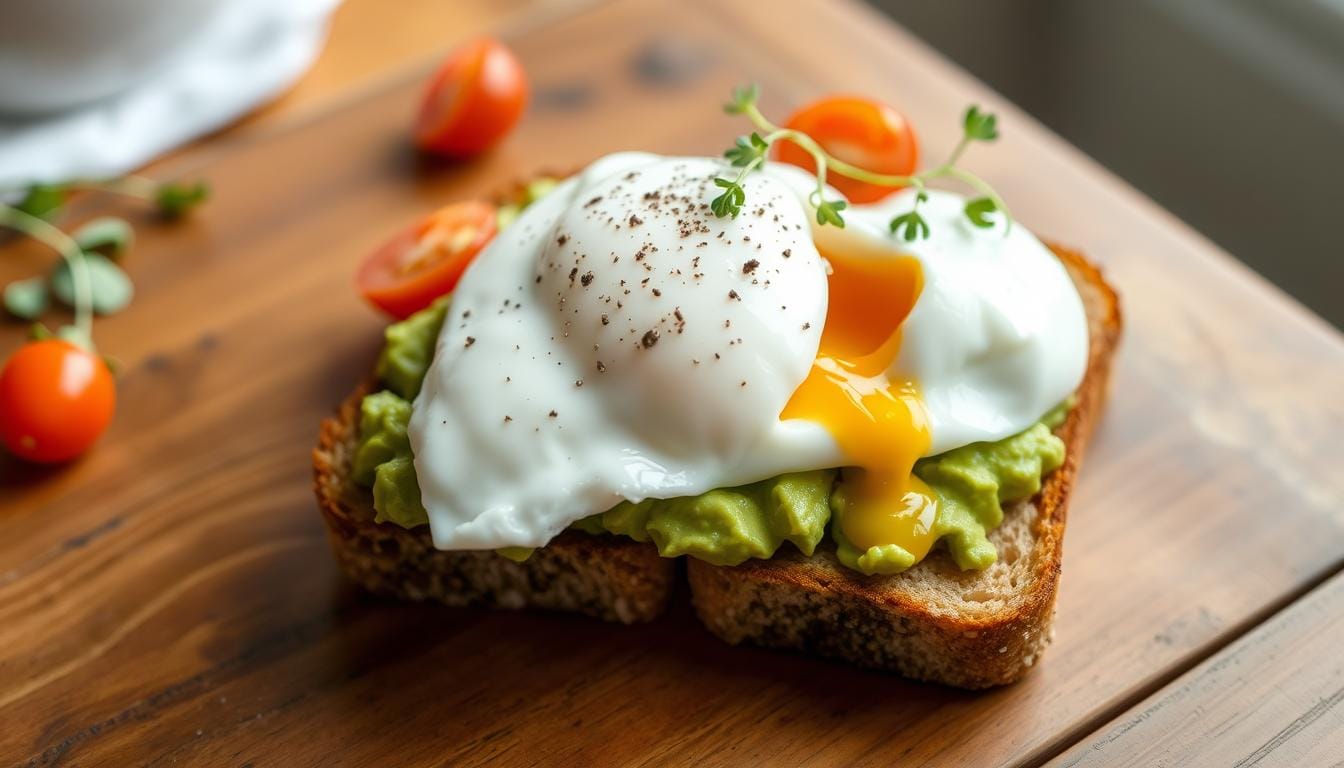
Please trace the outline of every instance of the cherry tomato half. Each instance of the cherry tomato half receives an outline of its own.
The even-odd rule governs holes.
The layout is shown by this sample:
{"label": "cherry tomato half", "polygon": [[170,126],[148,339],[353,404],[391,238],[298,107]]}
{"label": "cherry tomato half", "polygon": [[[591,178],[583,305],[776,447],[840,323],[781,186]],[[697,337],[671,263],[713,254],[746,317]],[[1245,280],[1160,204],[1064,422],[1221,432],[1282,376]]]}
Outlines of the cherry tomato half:
{"label": "cherry tomato half", "polygon": [[366,299],[395,318],[404,319],[453,289],[468,265],[496,233],[497,212],[494,206],[480,201],[465,201],[452,204],[438,210],[396,235],[364,260],[357,274],[356,283]]}
{"label": "cherry tomato half", "polygon": [[521,116],[527,101],[529,90],[526,75],[520,62],[506,46],[492,39],[480,39],[461,46],[449,56],[432,78],[422,103],[415,132],[416,143],[422,150],[458,158],[476,154],[496,144],[509,132]]}
{"label": "cherry tomato half", "polygon": [[[916,168],[918,157],[917,141],[912,127],[902,115],[886,104],[861,97],[831,96],[812,103],[795,112],[786,123],[786,127],[807,133],[835,158],[876,173],[909,176]],[[873,202],[895,192],[897,188],[866,183],[832,172],[826,181],[856,204]],[[810,170],[816,169],[811,156],[793,142],[781,141],[776,144],[776,159]]]}
{"label": "cherry tomato half", "polygon": [[106,429],[114,413],[116,396],[114,378],[104,361],[95,354],[63,340],[48,339],[24,344],[8,361],[0,372],[0,437],[10,452],[23,459],[43,463],[56,463],[70,460],[86,451]]}

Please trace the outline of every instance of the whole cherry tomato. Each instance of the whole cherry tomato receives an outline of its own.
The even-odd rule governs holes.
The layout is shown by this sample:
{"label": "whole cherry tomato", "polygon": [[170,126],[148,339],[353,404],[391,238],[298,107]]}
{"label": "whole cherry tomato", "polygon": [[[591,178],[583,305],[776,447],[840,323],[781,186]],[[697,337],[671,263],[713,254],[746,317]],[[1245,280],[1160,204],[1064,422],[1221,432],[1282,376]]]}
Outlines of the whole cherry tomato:
{"label": "whole cherry tomato", "polygon": [[[795,112],[786,123],[786,127],[804,132],[813,138],[830,154],[836,158],[875,173],[897,175],[912,175],[918,162],[918,145],[913,129],[902,115],[886,104],[861,97],[831,96],[812,103]],[[896,187],[873,185],[831,171],[826,180],[855,204],[873,202],[897,191]],[[811,155],[792,142],[782,141],[776,144],[776,159],[810,170],[816,170]]]}
{"label": "whole cherry tomato", "polygon": [[0,438],[11,453],[25,460],[42,463],[56,463],[70,460],[85,452],[104,432],[114,414],[116,395],[114,378],[106,363],[95,354],[65,340],[47,339],[25,344],[9,359],[0,373]]}
{"label": "whole cherry tomato", "polygon": [[453,289],[468,265],[496,233],[497,213],[495,207],[480,201],[466,201],[451,204],[429,215],[396,235],[365,259],[357,273],[356,282],[365,298],[395,318],[404,319]]}
{"label": "whole cherry tomato", "polygon": [[419,113],[415,134],[416,143],[423,150],[452,157],[466,157],[483,151],[499,142],[515,125],[525,108],[529,91],[526,75],[520,62],[508,48],[496,40],[480,39],[461,46],[452,53],[431,79]]}

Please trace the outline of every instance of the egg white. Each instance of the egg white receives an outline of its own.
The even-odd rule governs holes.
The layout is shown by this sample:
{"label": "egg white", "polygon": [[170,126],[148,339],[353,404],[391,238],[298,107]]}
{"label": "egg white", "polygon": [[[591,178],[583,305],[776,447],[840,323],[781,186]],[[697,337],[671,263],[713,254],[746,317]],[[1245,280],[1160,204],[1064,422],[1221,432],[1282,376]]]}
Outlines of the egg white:
{"label": "egg white", "polygon": [[1060,262],[1026,228],[979,230],[964,220],[960,196],[935,192],[921,209],[932,237],[910,244],[886,234],[887,220],[914,203],[910,192],[846,210],[847,228],[815,227],[806,200],[814,182],[801,170],[776,164],[746,179],[747,203],[738,218],[716,218],[704,207],[719,191],[710,180],[727,172],[720,160],[621,153],[604,157],[529,208],[482,252],[460,281],[408,429],[421,491],[436,546],[447,550],[543,545],[572,522],[621,502],[692,495],[794,471],[846,464],[834,439],[819,423],[778,417],[815,358],[827,308],[826,266],[815,245],[853,259],[916,255],[924,269],[924,290],[903,327],[902,349],[892,368],[917,380],[931,420],[932,454],[980,440],[996,440],[1027,428],[1077,387],[1087,360],[1087,325],[1079,297]]}

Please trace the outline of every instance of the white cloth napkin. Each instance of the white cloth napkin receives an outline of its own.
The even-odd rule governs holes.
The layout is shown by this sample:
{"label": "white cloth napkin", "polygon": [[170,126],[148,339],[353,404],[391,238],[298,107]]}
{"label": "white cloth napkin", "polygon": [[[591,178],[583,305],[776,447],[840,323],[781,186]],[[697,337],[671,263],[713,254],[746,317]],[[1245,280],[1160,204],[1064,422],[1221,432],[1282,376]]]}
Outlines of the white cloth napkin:
{"label": "white cloth napkin", "polygon": [[325,40],[329,17],[341,0],[236,0],[226,4],[181,57],[129,90],[105,100],[67,112],[35,118],[0,117],[0,186],[117,175],[130,171],[171,148],[223,126],[283,91],[311,65]]}

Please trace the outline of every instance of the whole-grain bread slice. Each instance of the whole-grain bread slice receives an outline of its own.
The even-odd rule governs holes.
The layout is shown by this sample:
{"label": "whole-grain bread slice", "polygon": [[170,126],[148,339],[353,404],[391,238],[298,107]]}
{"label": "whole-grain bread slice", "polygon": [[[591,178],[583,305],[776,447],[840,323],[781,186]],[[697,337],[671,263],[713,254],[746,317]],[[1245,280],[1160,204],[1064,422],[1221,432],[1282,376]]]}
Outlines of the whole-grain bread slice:
{"label": "whole-grain bread slice", "polygon": [[985,571],[961,571],[941,549],[907,572],[891,576],[865,577],[838,564],[833,549],[821,548],[809,558],[790,548],[769,560],[722,568],[689,558],[688,575],[696,611],[709,630],[729,642],[798,650],[929,681],[973,689],[1011,683],[1032,667],[1049,641],[1060,569],[1066,510],[1084,449],[1106,397],[1110,367],[1122,326],[1117,296],[1098,271],[1078,253],[1052,245],[1078,287],[1088,316],[1091,346],[1089,363],[1074,406],[1057,432],[1068,449],[1064,465],[1046,478],[1039,495],[1006,509],[1004,523],[989,536],[998,549],[998,561]]}
{"label": "whole-grain bread slice", "polygon": [[313,457],[316,493],[338,564],[350,579],[373,593],[409,600],[432,600],[456,607],[475,604],[504,608],[535,608],[577,612],[610,621],[626,623],[649,621],[663,613],[676,579],[676,561],[660,557],[654,546],[615,536],[595,536],[568,530],[523,562],[514,562],[492,551],[445,551],[434,548],[427,525],[409,529],[394,524],[376,522],[371,491],[352,482],[351,465],[358,440],[360,403],[377,385],[372,379],[356,389],[322,425]]}

